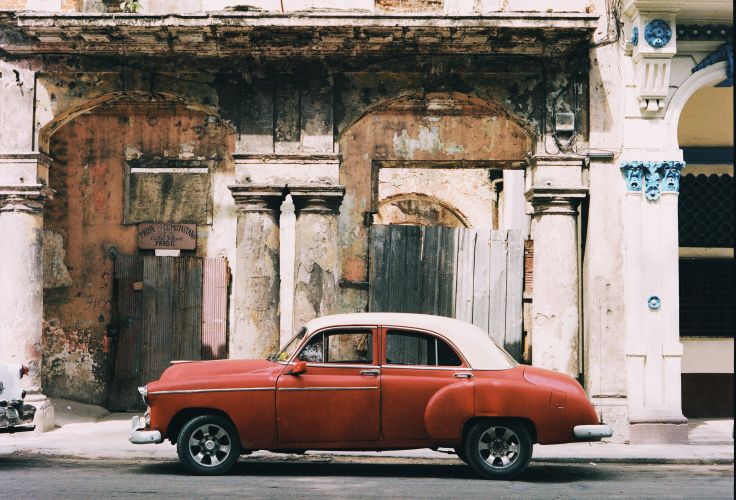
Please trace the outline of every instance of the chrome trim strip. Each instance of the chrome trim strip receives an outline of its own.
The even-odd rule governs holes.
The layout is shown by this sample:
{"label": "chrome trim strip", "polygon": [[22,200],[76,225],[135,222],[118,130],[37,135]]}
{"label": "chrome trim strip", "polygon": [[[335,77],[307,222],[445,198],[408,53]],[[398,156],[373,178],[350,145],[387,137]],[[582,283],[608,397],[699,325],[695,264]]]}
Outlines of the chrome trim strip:
{"label": "chrome trim strip", "polygon": [[330,391],[353,390],[377,390],[379,387],[306,387],[302,388],[296,387],[286,387],[282,388],[278,388],[279,391]]}
{"label": "chrome trim strip", "polygon": [[378,369],[381,367],[377,365],[361,364],[355,364],[323,363],[307,363],[307,367],[332,368],[345,368],[368,369]]}
{"label": "chrome trim strip", "polygon": [[219,392],[235,392],[258,391],[272,391],[276,389],[272,387],[258,387],[256,388],[230,388],[208,389],[180,390],[169,390],[161,391],[149,392],[149,395],[168,394],[189,394],[196,393]]}
{"label": "chrome trim strip", "polygon": [[392,368],[405,369],[428,370],[439,370],[461,372],[469,372],[474,370],[468,367],[433,366],[419,365],[403,365],[387,364],[382,367],[384,369]]}

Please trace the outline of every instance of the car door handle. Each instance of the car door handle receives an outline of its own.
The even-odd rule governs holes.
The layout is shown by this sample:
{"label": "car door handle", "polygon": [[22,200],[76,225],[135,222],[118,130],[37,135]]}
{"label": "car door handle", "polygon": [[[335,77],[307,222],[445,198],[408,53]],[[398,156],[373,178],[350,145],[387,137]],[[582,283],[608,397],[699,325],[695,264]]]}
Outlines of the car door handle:
{"label": "car door handle", "polygon": [[361,375],[370,376],[376,376],[380,375],[380,370],[376,369],[369,369],[367,370],[361,370],[360,373]]}
{"label": "car door handle", "polygon": [[465,372],[454,373],[454,377],[458,378],[462,378],[469,379],[473,377],[473,376],[471,373]]}

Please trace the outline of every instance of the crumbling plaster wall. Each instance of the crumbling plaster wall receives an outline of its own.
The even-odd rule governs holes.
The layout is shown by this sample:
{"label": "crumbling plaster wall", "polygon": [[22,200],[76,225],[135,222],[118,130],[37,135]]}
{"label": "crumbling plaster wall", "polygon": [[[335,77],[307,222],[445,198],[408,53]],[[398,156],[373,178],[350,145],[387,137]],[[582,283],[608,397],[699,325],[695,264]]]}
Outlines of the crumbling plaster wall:
{"label": "crumbling plaster wall", "polygon": [[[116,131],[129,125],[115,123],[109,112],[100,114],[111,121],[91,134],[88,109],[107,103],[118,107],[151,101],[171,101],[178,114],[203,120],[209,115],[218,117],[217,133],[205,140],[208,145],[216,143],[222,172],[212,178],[214,220],[199,244],[200,253],[209,256],[225,255],[234,263],[235,241],[235,214],[227,184],[246,182],[277,185],[344,184],[348,188],[341,207],[339,244],[342,280],[365,281],[366,236],[362,213],[372,210],[371,170],[376,161],[456,162],[524,160],[527,156],[557,147],[550,134],[554,111],[578,108],[579,147],[587,142],[587,99],[578,95],[587,89],[587,81],[581,76],[579,55],[562,59],[469,56],[412,58],[384,56],[365,62],[357,72],[336,61],[303,61],[221,66],[209,64],[180,73],[181,61],[170,60],[158,67],[133,59],[123,66],[107,60],[53,59],[37,75],[35,109],[37,145],[55,157],[53,187],[58,189],[63,155],[74,154],[81,143],[81,151],[102,150],[94,143],[105,130]],[[479,226],[490,224],[488,164],[478,168],[433,174],[411,169],[397,169],[384,179],[384,196],[406,192],[421,193],[424,176],[437,176],[428,195],[442,195],[441,199]],[[83,312],[79,325],[57,321],[51,328],[59,338],[64,331],[91,331],[89,338],[101,342],[104,326],[99,317],[109,318],[109,297],[95,307],[85,306],[78,283],[65,292],[50,289],[47,319],[69,317],[76,306]],[[134,231],[119,225],[107,232],[94,229],[95,239],[89,243],[97,271],[111,267],[109,259],[100,245],[103,239],[126,251],[135,250]],[[85,356],[84,376],[74,377],[89,385],[75,392],[99,399],[101,392],[92,383],[101,373],[96,361],[103,346],[95,344],[95,356]],[[200,154],[197,141],[183,149],[178,145],[192,141],[171,136],[171,144],[139,145],[136,151],[157,150],[169,155]],[[368,299],[360,288],[343,287],[340,308],[346,311],[364,310]],[[293,254],[293,216],[287,205],[282,221],[290,233],[282,236],[283,255]],[[55,226],[66,224],[57,213],[46,225],[70,244],[69,234]],[[50,356],[49,369],[61,367],[63,381],[69,363]],[[289,317],[291,293],[282,293],[282,313]],[[77,169],[88,163],[82,156],[63,161]],[[77,262],[82,251],[67,250],[66,262]],[[155,138],[168,119],[154,127],[142,121]],[[467,194],[474,191],[479,206],[467,207]],[[61,189],[55,203],[67,203],[68,193]],[[83,278],[73,264],[68,267],[73,280]],[[291,278],[288,266],[281,267],[287,287]],[[112,154],[117,162],[124,150],[122,142]],[[442,186],[452,183],[457,190],[443,193]],[[52,351],[69,353],[61,343]],[[100,272],[89,281],[102,284]],[[95,194],[91,203],[103,203]],[[220,126],[219,118],[232,127]]]}
{"label": "crumbling plaster wall", "polygon": [[[99,404],[103,403],[109,375],[108,345],[105,340],[106,330],[112,319],[113,257],[115,253],[132,254],[137,253],[137,226],[123,224],[125,162],[135,150],[145,158],[194,158],[215,160],[212,175],[216,202],[213,208],[213,225],[199,225],[197,255],[225,256],[233,260],[234,234],[221,226],[235,219],[231,198],[216,194],[233,179],[233,169],[229,154],[233,146],[230,128],[200,112],[193,112],[174,102],[141,103],[119,102],[101,106],[67,123],[51,137],[50,152],[54,160],[49,182],[58,194],[47,205],[44,225],[55,241],[63,240],[66,253],[64,261],[70,280],[51,283],[45,294],[44,313],[46,324],[44,335],[44,388],[48,394]],[[179,194],[172,192],[167,195],[175,199]]]}

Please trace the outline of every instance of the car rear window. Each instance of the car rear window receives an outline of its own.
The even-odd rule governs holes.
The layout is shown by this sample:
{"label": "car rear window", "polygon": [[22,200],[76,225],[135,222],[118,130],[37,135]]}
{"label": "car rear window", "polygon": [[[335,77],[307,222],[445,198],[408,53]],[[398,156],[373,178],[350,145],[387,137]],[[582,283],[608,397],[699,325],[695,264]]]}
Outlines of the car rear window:
{"label": "car rear window", "polygon": [[386,352],[386,363],[397,365],[436,366],[462,366],[462,360],[446,342],[434,336],[417,332],[392,330],[387,333]]}

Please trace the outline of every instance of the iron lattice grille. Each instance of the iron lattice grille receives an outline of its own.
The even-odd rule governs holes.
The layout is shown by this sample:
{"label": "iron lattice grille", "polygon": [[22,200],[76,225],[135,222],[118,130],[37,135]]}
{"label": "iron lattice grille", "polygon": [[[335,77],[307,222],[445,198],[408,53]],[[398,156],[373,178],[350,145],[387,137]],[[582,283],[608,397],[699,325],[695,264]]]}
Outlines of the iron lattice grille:
{"label": "iron lattice grille", "polygon": [[734,247],[734,200],[733,177],[726,175],[694,175],[690,174],[682,177],[680,186],[679,207],[679,247]]}
{"label": "iron lattice grille", "polygon": [[734,337],[736,305],[734,291],[734,259],[680,259],[680,336],[711,337]]}

